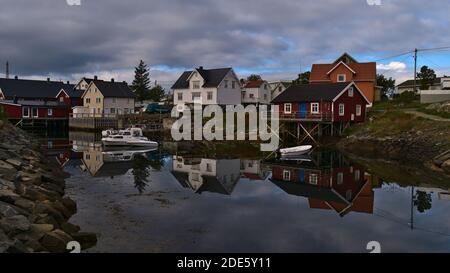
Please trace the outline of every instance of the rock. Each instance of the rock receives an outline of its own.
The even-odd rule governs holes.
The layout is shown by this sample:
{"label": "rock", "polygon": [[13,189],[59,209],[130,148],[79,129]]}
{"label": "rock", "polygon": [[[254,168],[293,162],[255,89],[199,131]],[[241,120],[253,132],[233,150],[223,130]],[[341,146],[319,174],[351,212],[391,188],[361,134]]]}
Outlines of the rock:
{"label": "rock", "polygon": [[79,242],[83,250],[94,246],[97,244],[97,236],[95,233],[85,232],[80,232],[78,233],[72,235],[72,236],[75,241]]}
{"label": "rock", "polygon": [[10,158],[12,159],[7,159],[6,162],[10,164],[16,168],[17,169],[19,169],[22,165],[23,163],[20,161],[16,159],[14,159]]}
{"label": "rock", "polygon": [[10,217],[18,214],[18,211],[15,206],[9,204],[4,202],[0,201],[0,216],[3,217]]}
{"label": "rock", "polygon": [[12,190],[4,189],[0,189],[0,201],[3,201],[8,203],[12,203],[19,198],[19,195],[15,194]]}
{"label": "rock", "polygon": [[6,162],[2,160],[0,160],[0,170],[11,170],[15,171],[16,170],[13,165],[9,164]]}
{"label": "rock", "polygon": [[14,243],[14,241],[9,238],[8,237],[2,229],[0,229],[0,253],[3,253],[7,251]]}
{"label": "rock", "polygon": [[64,205],[72,215],[76,214],[77,210],[77,206],[76,202],[71,199],[72,198],[66,197],[62,199],[63,206]]}
{"label": "rock", "polygon": [[63,196],[64,193],[64,188],[58,185],[49,183],[44,183],[39,186],[47,190],[56,192]]}
{"label": "rock", "polygon": [[0,189],[11,189],[9,190],[15,191],[16,188],[13,182],[0,178]]}
{"label": "rock", "polygon": [[60,253],[67,252],[66,245],[67,247],[67,243],[73,240],[72,237],[61,230],[55,230],[46,234],[45,234],[41,241],[42,246],[46,249],[51,252],[55,252]]}
{"label": "rock", "polygon": [[450,174],[450,159],[446,161],[441,165],[441,167],[446,173]]}
{"label": "rock", "polygon": [[54,208],[48,203],[45,203],[41,202],[36,204],[36,209],[35,209],[37,213],[43,213],[47,214],[55,219],[57,223],[61,223],[65,221],[65,217],[59,211]]}
{"label": "rock", "polygon": [[80,231],[80,227],[77,225],[72,224],[68,222],[65,222],[61,224],[61,229],[68,234],[72,235],[78,233]]}
{"label": "rock", "polygon": [[14,204],[18,207],[19,207],[31,212],[35,207],[35,203],[29,200],[22,198],[18,198],[20,199],[15,200]]}
{"label": "rock", "polygon": [[19,231],[27,231],[30,229],[31,225],[29,221],[25,216],[21,215],[16,215],[9,217],[0,219],[0,225],[6,232]]}
{"label": "rock", "polygon": [[445,161],[450,160],[450,150],[447,151],[435,157],[433,161],[437,166],[441,166]]}
{"label": "rock", "polygon": [[31,231],[34,232],[48,233],[54,230],[54,226],[51,224],[32,224],[31,227]]}

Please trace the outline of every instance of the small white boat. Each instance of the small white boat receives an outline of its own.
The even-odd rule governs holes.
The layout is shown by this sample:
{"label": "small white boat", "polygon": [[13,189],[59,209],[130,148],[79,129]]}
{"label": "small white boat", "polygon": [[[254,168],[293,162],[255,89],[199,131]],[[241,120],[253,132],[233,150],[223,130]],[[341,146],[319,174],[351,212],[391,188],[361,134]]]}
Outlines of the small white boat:
{"label": "small white boat", "polygon": [[289,156],[302,155],[307,153],[310,152],[313,147],[314,146],[308,145],[301,145],[303,146],[292,147],[290,148],[280,149],[281,156]]}
{"label": "small white boat", "polygon": [[120,132],[118,131],[119,130],[110,129],[102,131],[102,137],[107,137],[109,136],[118,134]]}
{"label": "small white boat", "polygon": [[157,147],[158,143],[154,141],[151,141],[147,138],[143,136],[142,129],[138,128],[129,128],[131,129],[121,130],[117,134],[109,135],[106,137],[102,138],[102,142],[104,146],[126,146],[147,147]]}

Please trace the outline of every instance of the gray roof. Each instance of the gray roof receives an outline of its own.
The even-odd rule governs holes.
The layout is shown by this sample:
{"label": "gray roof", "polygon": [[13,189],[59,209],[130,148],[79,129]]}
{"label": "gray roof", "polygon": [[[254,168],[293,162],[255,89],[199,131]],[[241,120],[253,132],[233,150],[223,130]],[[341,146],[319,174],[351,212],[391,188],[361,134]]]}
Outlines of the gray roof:
{"label": "gray roof", "polygon": [[[414,85],[414,80],[408,80],[403,82],[396,86],[399,87],[413,87]],[[441,79],[442,78],[438,77],[434,80],[434,82],[433,84],[437,85],[441,83]],[[421,83],[421,79],[417,79],[416,82],[417,88],[419,88]]]}
{"label": "gray roof", "polygon": [[5,104],[16,104],[24,106],[38,106],[57,107],[67,107],[67,105],[58,101],[46,101],[26,100],[16,100],[18,101],[10,100],[0,100],[0,104],[4,103]]}
{"label": "gray roof", "polygon": [[48,81],[29,80],[15,79],[10,79],[0,78],[0,88],[7,99],[19,98],[28,99],[54,99],[61,89],[73,89],[74,85],[68,84],[62,82]]}
{"label": "gray roof", "polygon": [[322,100],[327,101],[331,101],[349,85],[349,81],[344,83],[329,83],[319,84],[297,85],[293,85],[289,87],[282,93],[273,100],[272,103],[297,102],[319,101]]}
{"label": "gray roof", "polygon": [[[218,87],[225,77],[232,69],[232,68],[209,69],[198,68],[197,70],[204,80],[203,88],[213,87]],[[193,71],[185,71],[178,79],[172,87],[172,89],[189,89],[189,84],[188,79]]]}
{"label": "gray roof", "polygon": [[126,82],[116,82],[97,80],[92,80],[92,82],[96,85],[99,90],[105,97],[126,98],[134,98],[135,96],[134,92],[131,90]]}
{"label": "gray roof", "polygon": [[68,97],[75,98],[81,98],[82,94],[83,96],[84,90],[80,90],[76,89],[73,87],[72,88],[68,87],[63,89],[67,94],[68,95],[70,96]]}

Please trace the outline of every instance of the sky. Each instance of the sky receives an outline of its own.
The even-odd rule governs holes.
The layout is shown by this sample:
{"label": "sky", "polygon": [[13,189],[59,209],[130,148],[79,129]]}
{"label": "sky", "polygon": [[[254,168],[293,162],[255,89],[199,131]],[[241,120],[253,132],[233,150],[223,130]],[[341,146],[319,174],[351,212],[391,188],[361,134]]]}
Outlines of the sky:
{"label": "sky", "polygon": [[[377,61],[378,72],[397,79],[397,83],[413,76],[413,53],[391,58],[387,58],[419,48],[432,48],[450,46],[450,0],[381,0],[381,5],[369,5],[366,0],[191,0],[0,0],[0,77],[4,76],[6,60],[10,62],[10,74],[23,78],[63,80],[75,81],[83,76],[97,75],[101,78],[132,82],[135,67],[142,58],[151,68],[151,80],[169,86],[185,70],[200,66],[207,68],[233,67],[240,78],[255,73],[268,80],[292,80],[298,73],[310,70],[311,63],[331,63],[343,53],[348,52],[360,62]],[[418,66],[427,65],[435,70],[438,76],[450,73],[450,50],[419,52]],[[68,5],[79,1],[81,5]]]}

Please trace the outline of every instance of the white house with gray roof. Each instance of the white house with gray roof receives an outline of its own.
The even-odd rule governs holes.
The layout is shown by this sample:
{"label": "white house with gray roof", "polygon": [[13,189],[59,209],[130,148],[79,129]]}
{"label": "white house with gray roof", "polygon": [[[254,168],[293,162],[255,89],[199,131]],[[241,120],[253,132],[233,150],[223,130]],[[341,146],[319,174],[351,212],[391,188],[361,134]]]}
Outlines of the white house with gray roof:
{"label": "white house with gray roof", "polygon": [[175,105],[182,104],[192,104],[197,103],[203,105],[211,105],[215,104],[220,105],[235,105],[241,103],[241,88],[239,80],[232,68],[206,69],[200,67],[190,71],[185,71],[178,79],[172,87]]}

